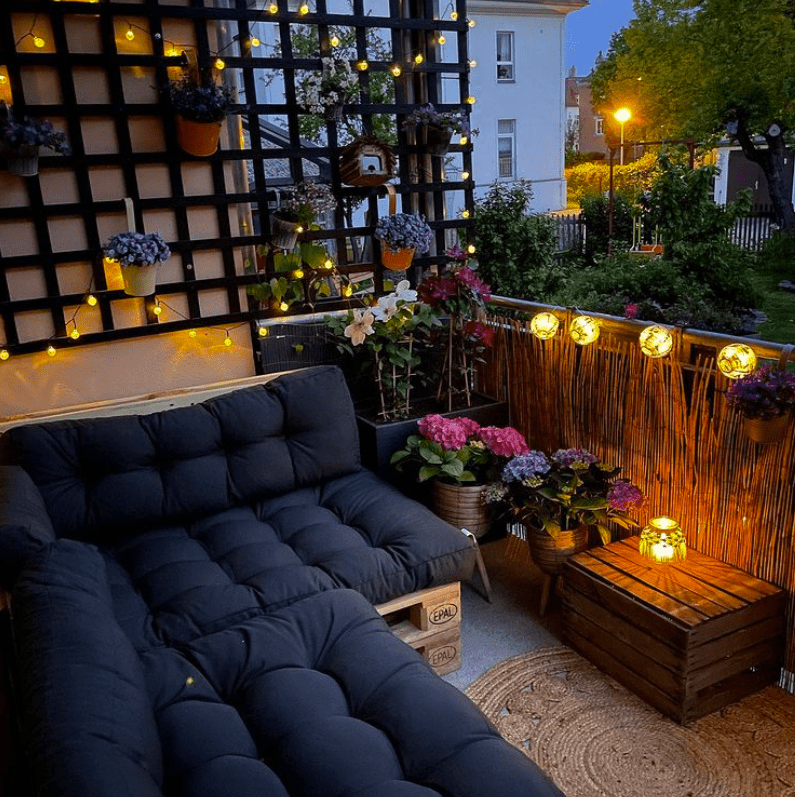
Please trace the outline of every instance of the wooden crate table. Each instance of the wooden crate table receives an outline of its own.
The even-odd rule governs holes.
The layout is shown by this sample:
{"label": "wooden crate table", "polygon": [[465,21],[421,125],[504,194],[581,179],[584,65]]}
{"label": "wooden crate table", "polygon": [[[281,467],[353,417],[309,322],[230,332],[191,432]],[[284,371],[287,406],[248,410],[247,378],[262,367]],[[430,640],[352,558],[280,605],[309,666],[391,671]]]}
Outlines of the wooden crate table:
{"label": "wooden crate table", "polygon": [[785,595],[781,589],[729,565],[691,550],[684,562],[659,566],[640,556],[636,536],[572,556],[566,566],[564,592],[564,633],[566,642],[600,668],[663,713],[683,725],[732,703],[777,679],[783,659]]}

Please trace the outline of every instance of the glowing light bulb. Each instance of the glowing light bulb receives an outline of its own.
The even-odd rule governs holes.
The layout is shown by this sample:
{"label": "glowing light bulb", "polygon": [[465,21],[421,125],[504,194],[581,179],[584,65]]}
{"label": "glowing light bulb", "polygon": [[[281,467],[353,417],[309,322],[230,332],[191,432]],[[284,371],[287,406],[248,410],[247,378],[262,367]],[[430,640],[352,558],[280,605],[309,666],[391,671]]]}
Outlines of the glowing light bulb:
{"label": "glowing light bulb", "polygon": [[595,319],[589,316],[581,315],[573,319],[569,328],[569,333],[573,341],[579,345],[587,345],[596,341],[600,335],[599,322]]}
{"label": "glowing light bulb", "polygon": [[224,346],[228,348],[232,347],[233,343],[232,339],[227,335],[224,340]]}
{"label": "glowing light bulb", "polygon": [[47,349],[47,353],[50,357],[54,357],[55,356],[57,352],[56,348],[52,345],[50,345]]}
{"label": "glowing light bulb", "polygon": [[285,312],[289,309],[289,305],[286,302],[282,301],[279,305],[279,309],[283,312]]}
{"label": "glowing light bulb", "polygon": [[333,47],[338,47],[340,43],[340,38],[335,35],[333,35],[330,40],[330,45]]}
{"label": "glowing light bulb", "polygon": [[466,135],[462,135],[459,140],[459,144],[462,145],[466,145],[468,141],[468,137]]}
{"label": "glowing light bulb", "polygon": [[474,105],[477,101],[475,97],[470,95],[466,98],[465,102],[470,105]]}
{"label": "glowing light bulb", "polygon": [[325,269],[329,270],[333,269],[334,265],[333,261],[330,259],[326,259],[324,263],[324,265]]}
{"label": "glowing light bulb", "polygon": [[469,244],[467,247],[467,251],[469,254],[473,254],[476,252],[476,248],[473,244]]}
{"label": "glowing light bulb", "polygon": [[300,6],[299,10],[299,14],[304,15],[305,15],[310,12],[309,11],[309,6],[305,3]]}
{"label": "glowing light bulb", "polygon": [[439,44],[445,44],[446,42],[446,37],[442,34],[440,34],[437,40]]}
{"label": "glowing light bulb", "polygon": [[300,268],[295,270],[293,274],[296,279],[300,279],[304,277],[304,271]]}
{"label": "glowing light bulb", "polygon": [[269,7],[268,9],[271,14],[274,14],[278,12],[278,5],[275,3],[270,3]]}
{"label": "glowing light bulb", "polygon": [[357,68],[361,71],[365,71],[369,68],[369,64],[366,60],[362,60],[358,62],[357,63]]}
{"label": "glowing light bulb", "polygon": [[467,24],[470,28],[474,28],[476,25],[476,21],[473,19],[468,19],[467,22]]}
{"label": "glowing light bulb", "polygon": [[465,181],[469,179],[470,175],[469,171],[464,171],[461,173],[461,177],[462,181]]}
{"label": "glowing light bulb", "polygon": [[216,69],[220,70],[224,69],[226,65],[224,60],[220,57],[215,60],[214,64]]}
{"label": "glowing light bulb", "polygon": [[736,379],[749,374],[755,369],[757,360],[754,350],[750,346],[741,343],[739,344],[731,344],[723,348],[718,354],[717,363],[719,370],[727,377],[731,379]]}
{"label": "glowing light bulb", "polygon": [[45,47],[46,43],[44,39],[38,36],[34,36],[34,39],[33,39],[35,47],[40,49]]}
{"label": "glowing light bulb", "polygon": [[394,64],[390,69],[390,70],[394,77],[399,77],[402,73],[402,68],[399,64]]}
{"label": "glowing light bulb", "polygon": [[420,53],[418,53],[414,58],[414,62],[417,64],[422,64],[424,61],[424,56]]}
{"label": "glowing light bulb", "polygon": [[162,314],[163,310],[162,306],[160,304],[156,304],[154,308],[153,307],[153,312],[156,316],[160,316]]}
{"label": "glowing light bulb", "polygon": [[342,292],[345,297],[349,297],[352,295],[353,291],[352,287],[349,285],[347,285],[343,287]]}
{"label": "glowing light bulb", "polygon": [[1,349],[0,352],[0,361],[5,361],[9,359],[10,355],[10,353],[5,349]]}
{"label": "glowing light bulb", "polygon": [[296,232],[299,234],[303,233],[304,232],[304,228],[302,225],[298,225],[296,228]]}
{"label": "glowing light bulb", "polygon": [[197,330],[194,329],[190,329],[188,333],[189,338],[196,338],[198,333],[197,334]]}
{"label": "glowing light bulb", "polygon": [[452,11],[450,15],[451,20],[455,21],[457,20],[459,15],[457,11]]}
{"label": "glowing light bulb", "polygon": [[473,68],[477,67],[477,63],[476,59],[470,59],[469,63],[469,67],[472,68]]}
{"label": "glowing light bulb", "polygon": [[86,300],[88,305],[93,307],[97,305],[98,301],[96,297],[92,294],[89,294]]}
{"label": "glowing light bulb", "polygon": [[5,75],[0,75],[0,84],[5,84],[7,81],[7,79]]}
{"label": "glowing light bulb", "polygon": [[71,339],[76,340],[80,337],[80,333],[78,329],[74,327],[69,334]]}
{"label": "glowing light bulb", "polygon": [[135,34],[133,29],[131,25],[125,34],[126,39],[129,41],[133,41],[135,38]]}
{"label": "glowing light bulb", "polygon": [[538,338],[544,340],[550,339],[557,333],[559,326],[559,320],[553,313],[547,312],[540,312],[531,319],[530,326],[531,332]]}
{"label": "glowing light bulb", "polygon": [[465,219],[468,219],[470,216],[470,212],[467,210],[463,210],[461,213],[461,217]]}
{"label": "glowing light bulb", "polygon": [[673,336],[670,330],[664,327],[657,325],[652,325],[644,329],[639,336],[639,344],[642,351],[645,355],[654,358],[658,358],[666,356],[673,349]]}
{"label": "glowing light bulb", "polygon": [[259,327],[258,332],[259,337],[267,337],[269,333],[269,331],[267,327]]}
{"label": "glowing light bulb", "polygon": [[252,47],[259,47],[261,43],[260,39],[256,37],[252,37],[251,41],[250,42]]}
{"label": "glowing light bulb", "polygon": [[175,47],[171,46],[165,51],[165,55],[168,57],[175,57],[179,54],[178,53]]}

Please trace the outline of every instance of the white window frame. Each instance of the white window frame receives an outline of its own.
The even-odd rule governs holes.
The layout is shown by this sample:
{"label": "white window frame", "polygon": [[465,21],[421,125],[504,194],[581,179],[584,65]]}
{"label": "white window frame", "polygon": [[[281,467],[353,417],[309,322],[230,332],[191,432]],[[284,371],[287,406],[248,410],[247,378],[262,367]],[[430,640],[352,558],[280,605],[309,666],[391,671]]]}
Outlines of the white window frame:
{"label": "white window frame", "polygon": [[[497,146],[498,170],[497,168],[498,179],[505,180],[510,180],[515,179],[517,171],[516,156],[516,119],[497,119]],[[501,155],[500,143],[504,141],[508,141],[510,145],[510,157],[507,158]],[[509,123],[510,127],[510,131],[501,130],[505,123]],[[504,161],[507,161],[508,167],[504,174]]]}
{"label": "white window frame", "polygon": [[[515,82],[515,36],[514,31],[496,30],[495,47],[496,69],[497,83],[511,83]],[[501,36],[509,36],[510,59],[506,60],[500,59],[499,46],[499,41]],[[504,77],[500,75],[501,68],[507,69],[507,73]]]}
{"label": "white window frame", "polygon": [[595,135],[604,135],[604,121],[603,117],[598,116],[594,117],[595,127]]}

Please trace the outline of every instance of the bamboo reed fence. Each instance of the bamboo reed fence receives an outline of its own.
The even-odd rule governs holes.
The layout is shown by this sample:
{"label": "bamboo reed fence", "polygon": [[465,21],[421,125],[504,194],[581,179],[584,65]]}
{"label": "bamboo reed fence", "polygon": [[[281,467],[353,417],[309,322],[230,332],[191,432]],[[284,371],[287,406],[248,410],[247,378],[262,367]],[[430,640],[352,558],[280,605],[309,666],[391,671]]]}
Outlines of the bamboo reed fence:
{"label": "bamboo reed fence", "polygon": [[[636,337],[645,324],[614,319],[604,325],[598,342],[585,347],[576,345],[562,329],[551,340],[541,341],[530,332],[529,322],[496,317],[496,340],[489,359],[481,370],[479,386],[482,391],[508,400],[512,424],[526,435],[531,447],[550,452],[561,447],[586,448],[607,462],[622,466],[622,473],[644,490],[647,500],[637,519],[643,526],[650,517],[667,514],[680,521],[689,546],[784,588],[788,593],[786,659],[781,685],[795,692],[795,640],[792,627],[795,614],[795,426],[791,420],[785,439],[776,444],[759,445],[744,436],[741,417],[723,399],[730,381],[717,369],[715,353],[721,340],[740,340],[717,335],[690,335],[686,342],[681,330],[675,330],[675,350],[665,359],[650,359],[641,352]],[[745,343],[758,344],[763,356],[773,357],[781,350],[781,363],[788,359],[793,347],[777,347],[746,339]]]}

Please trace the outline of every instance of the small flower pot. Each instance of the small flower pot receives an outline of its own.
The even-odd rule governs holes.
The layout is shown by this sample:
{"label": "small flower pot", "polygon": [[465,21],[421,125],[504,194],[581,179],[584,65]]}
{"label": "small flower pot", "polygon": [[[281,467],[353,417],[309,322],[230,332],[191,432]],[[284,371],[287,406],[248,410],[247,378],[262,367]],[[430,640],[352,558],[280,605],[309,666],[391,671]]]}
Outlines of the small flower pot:
{"label": "small flower pot", "polygon": [[124,284],[124,292],[129,295],[142,297],[151,295],[155,292],[157,277],[157,267],[153,265],[141,265],[129,264],[131,265],[121,266],[121,273]]}
{"label": "small flower pot", "polygon": [[1,153],[6,162],[9,172],[21,176],[34,176],[38,174],[39,152],[39,147],[29,147],[25,146],[17,150],[11,150],[4,146]]}
{"label": "small flower pot", "polygon": [[415,248],[408,248],[395,251],[390,250],[388,246],[383,244],[381,254],[381,262],[386,269],[393,271],[404,271],[411,265],[415,252]]}
{"label": "small flower pot", "polygon": [[767,419],[743,417],[743,429],[747,437],[757,443],[764,444],[768,444],[780,441],[785,435],[789,422],[789,414],[785,414],[777,417]]}
{"label": "small flower pot", "polygon": [[452,137],[452,131],[432,124],[426,124],[422,131],[421,140],[429,154],[442,157],[446,155],[449,149]]}
{"label": "small flower pot", "polygon": [[290,221],[274,214],[271,218],[271,243],[273,247],[285,250],[292,250],[296,245],[299,233],[300,224],[296,222]]}
{"label": "small flower pot", "polygon": [[186,119],[180,115],[176,115],[176,124],[177,143],[182,150],[188,154],[198,157],[208,157],[217,151],[219,144],[222,122],[199,122]]}

